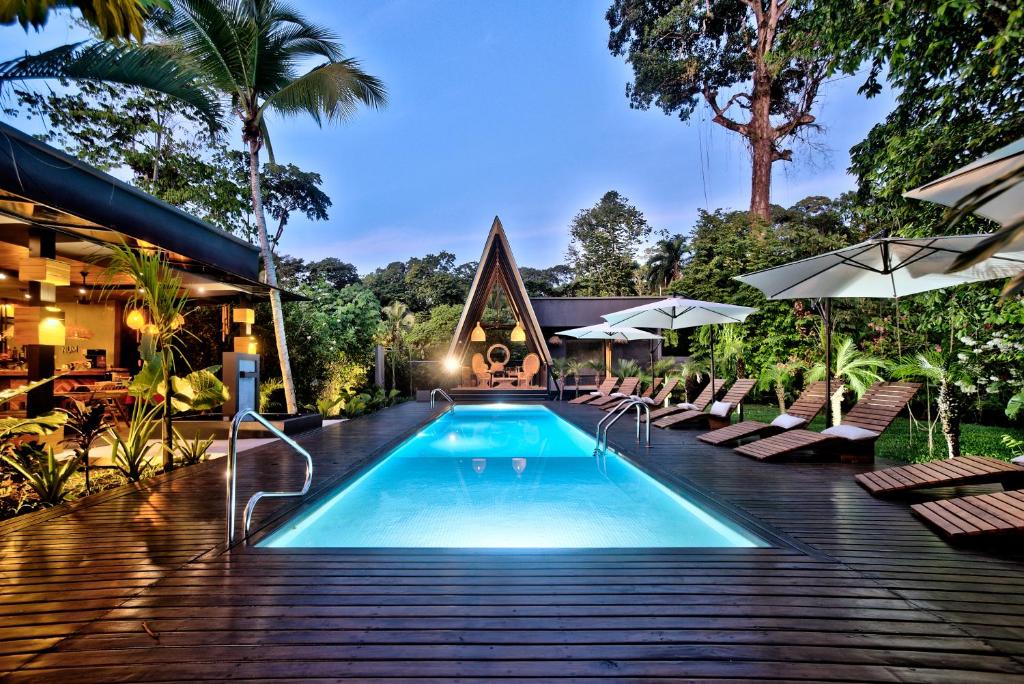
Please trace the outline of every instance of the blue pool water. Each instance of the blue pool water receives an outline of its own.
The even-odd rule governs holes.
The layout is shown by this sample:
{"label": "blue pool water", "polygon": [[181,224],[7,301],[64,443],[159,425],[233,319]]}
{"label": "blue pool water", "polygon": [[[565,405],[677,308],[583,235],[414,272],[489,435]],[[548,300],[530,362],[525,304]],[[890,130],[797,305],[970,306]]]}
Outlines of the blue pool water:
{"label": "blue pool water", "polygon": [[259,544],[268,547],[445,547],[472,548],[753,547],[766,544],[736,525],[713,514],[676,493],[609,451],[605,457],[594,458],[594,439],[541,406],[459,406],[435,420],[397,448],[381,462],[312,509],[287,523]]}

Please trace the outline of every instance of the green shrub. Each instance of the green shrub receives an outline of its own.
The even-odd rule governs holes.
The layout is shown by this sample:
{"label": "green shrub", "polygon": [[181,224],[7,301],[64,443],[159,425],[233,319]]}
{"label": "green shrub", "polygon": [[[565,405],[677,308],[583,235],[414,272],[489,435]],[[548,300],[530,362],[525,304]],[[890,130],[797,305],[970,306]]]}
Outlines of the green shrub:
{"label": "green shrub", "polygon": [[50,506],[60,504],[67,498],[69,481],[78,469],[79,461],[75,458],[69,458],[62,462],[57,461],[52,447],[46,447],[34,442],[25,442],[2,456],[5,462],[24,477],[26,482],[42,502]]}

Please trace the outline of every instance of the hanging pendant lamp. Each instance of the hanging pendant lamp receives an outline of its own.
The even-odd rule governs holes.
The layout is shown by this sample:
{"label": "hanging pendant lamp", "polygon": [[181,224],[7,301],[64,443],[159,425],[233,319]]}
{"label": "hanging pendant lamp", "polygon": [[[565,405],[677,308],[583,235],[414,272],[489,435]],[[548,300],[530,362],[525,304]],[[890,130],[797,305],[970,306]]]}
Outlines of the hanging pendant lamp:
{"label": "hanging pendant lamp", "polygon": [[478,321],[471,334],[470,340],[473,342],[486,342],[486,334],[484,330]]}
{"label": "hanging pendant lamp", "polygon": [[526,336],[525,331],[518,321],[512,330],[510,336],[510,340],[513,342],[526,342]]}

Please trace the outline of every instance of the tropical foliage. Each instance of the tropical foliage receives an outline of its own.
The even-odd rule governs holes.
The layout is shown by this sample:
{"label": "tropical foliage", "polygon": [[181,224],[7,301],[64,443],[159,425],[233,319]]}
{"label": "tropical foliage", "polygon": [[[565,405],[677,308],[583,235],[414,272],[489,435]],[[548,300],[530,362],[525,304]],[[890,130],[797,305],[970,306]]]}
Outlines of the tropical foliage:
{"label": "tropical foliage", "polygon": [[641,211],[616,191],[609,191],[591,208],[577,213],[569,227],[570,244],[567,254],[567,262],[574,270],[578,294],[603,296],[636,294],[636,284],[633,273],[637,270],[636,255],[643,242],[651,232],[651,228]]}

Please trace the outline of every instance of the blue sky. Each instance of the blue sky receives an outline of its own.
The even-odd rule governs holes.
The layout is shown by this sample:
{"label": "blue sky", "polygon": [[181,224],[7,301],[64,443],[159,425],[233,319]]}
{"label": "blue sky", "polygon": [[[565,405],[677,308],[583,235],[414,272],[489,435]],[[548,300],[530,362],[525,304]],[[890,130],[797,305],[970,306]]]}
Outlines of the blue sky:
{"label": "blue sky", "polygon": [[[292,220],[281,243],[283,252],[306,258],[334,256],[356,264],[362,274],[391,261],[443,250],[454,252],[460,261],[477,260],[493,215],[500,215],[520,265],[543,267],[563,262],[569,222],[578,211],[594,204],[606,190],[618,190],[640,208],[655,228],[688,232],[699,209],[746,208],[749,200],[749,161],[742,140],[700,116],[686,123],[657,111],[631,111],[624,94],[630,70],[607,51],[606,1],[535,0],[497,3],[448,0],[349,0],[343,3],[305,0],[296,4],[311,18],[336,30],[348,52],[389,86],[390,106],[381,112],[362,112],[350,122],[321,129],[306,119],[273,120],[271,130],[278,159],[321,173],[334,204],[327,223]],[[797,146],[794,164],[776,163],[772,201],[786,205],[812,194],[835,196],[853,186],[847,173],[848,151],[892,107],[889,95],[867,100],[855,93],[860,80],[847,78],[826,85],[816,112],[826,131],[815,139],[815,150]],[[76,35],[62,21],[51,21],[42,34],[25,33],[18,27],[0,27],[3,58],[52,46]]]}

